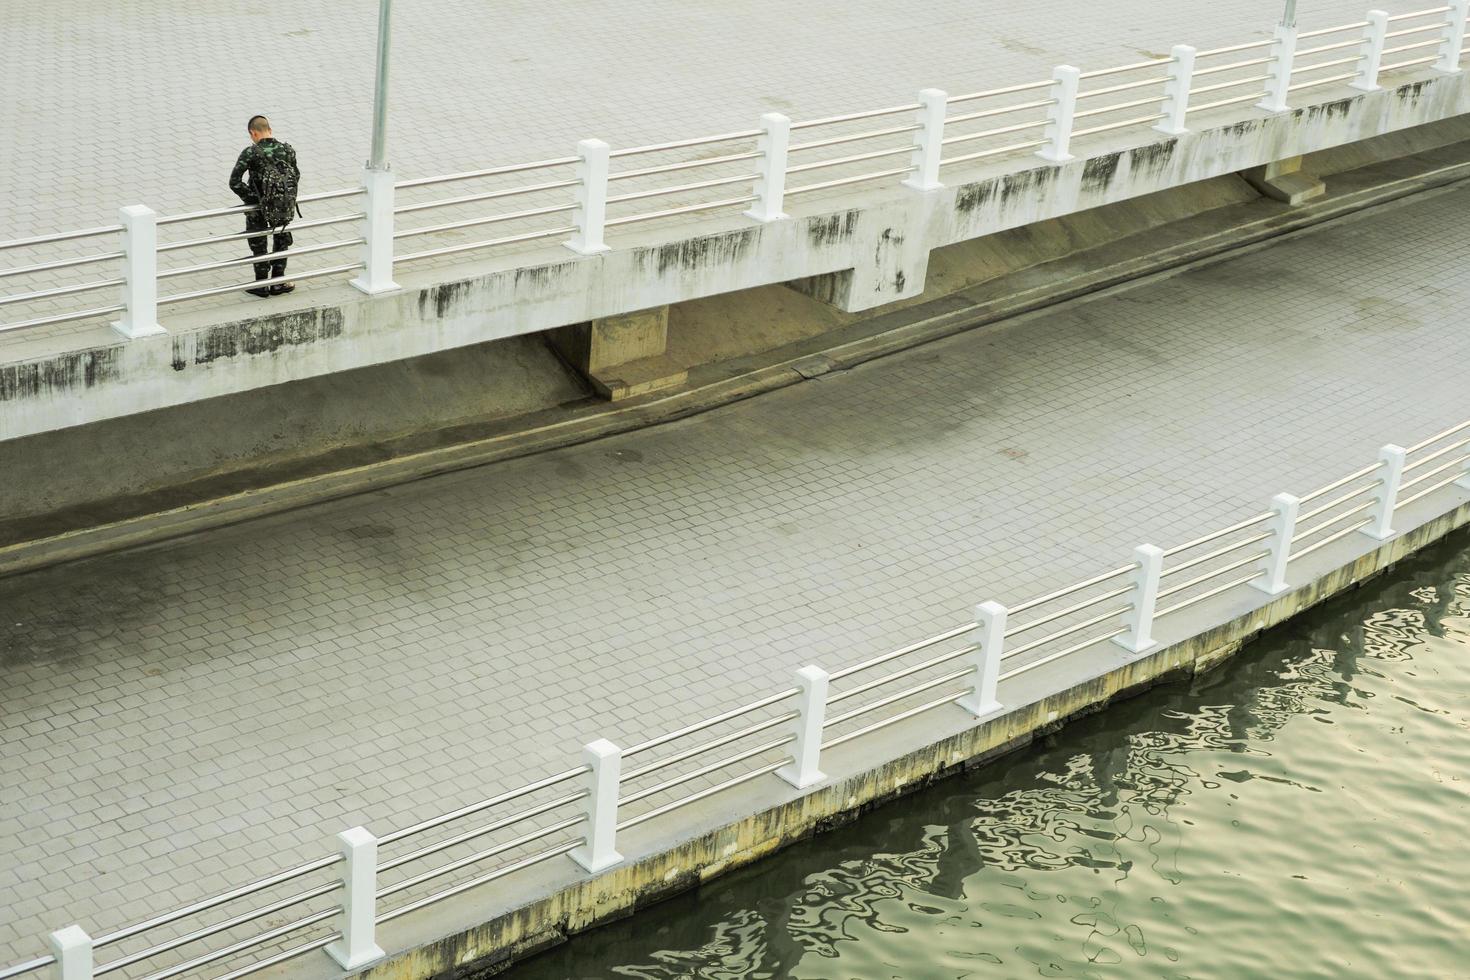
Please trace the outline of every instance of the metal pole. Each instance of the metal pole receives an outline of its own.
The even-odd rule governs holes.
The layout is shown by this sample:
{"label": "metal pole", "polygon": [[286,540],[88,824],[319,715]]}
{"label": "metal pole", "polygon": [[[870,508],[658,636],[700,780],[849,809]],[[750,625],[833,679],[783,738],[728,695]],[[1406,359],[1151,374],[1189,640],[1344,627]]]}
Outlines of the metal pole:
{"label": "metal pole", "polygon": [[1296,25],[1296,0],[1286,0],[1285,7],[1281,24],[1286,27],[1292,27]]}
{"label": "metal pole", "polygon": [[369,169],[386,170],[387,93],[389,70],[389,57],[391,37],[391,14],[392,0],[380,0],[380,12],[378,32],[378,43],[371,155],[368,164]]}

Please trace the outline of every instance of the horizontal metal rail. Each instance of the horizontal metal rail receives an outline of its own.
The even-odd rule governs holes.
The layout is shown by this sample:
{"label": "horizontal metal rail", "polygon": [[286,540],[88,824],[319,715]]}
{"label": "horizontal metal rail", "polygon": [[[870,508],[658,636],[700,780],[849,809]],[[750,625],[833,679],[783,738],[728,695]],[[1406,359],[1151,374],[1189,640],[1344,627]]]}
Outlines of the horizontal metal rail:
{"label": "horizontal metal rail", "polygon": [[[1189,580],[1159,591],[1156,598],[1161,599],[1169,597],[1199,586],[1216,578],[1221,575],[1227,574],[1268,557],[1271,553],[1267,551],[1253,554]],[[1257,577],[1253,574],[1251,578]]]}
{"label": "horizontal metal rail", "polygon": [[1272,46],[1275,42],[1273,38],[1259,41],[1251,42],[1197,51],[1196,58],[1202,58]]}
{"label": "horizontal metal rail", "polygon": [[1330,51],[1354,47],[1361,47],[1367,43],[1365,39],[1359,38],[1350,40],[1297,51],[1296,58],[1305,57]]}
{"label": "horizontal metal rail", "polygon": [[1120,589],[1107,592],[1038,618],[1005,630],[1004,637],[1008,638],[1076,613],[1105,601],[1124,596],[1133,591],[1135,587],[1130,584]]}
{"label": "horizontal metal rail", "polygon": [[1458,473],[1428,487],[1420,492],[1402,500],[1395,509],[1411,504],[1424,497],[1443,488],[1455,483],[1464,478]]}
{"label": "horizontal metal rail", "polygon": [[881,117],[906,112],[915,112],[922,107],[917,103],[913,103],[894,107],[851,113],[792,123],[789,129],[796,131],[817,127]]}
{"label": "horizontal metal rail", "polygon": [[386,872],[440,852],[468,841],[545,814],[553,810],[579,802],[589,795],[587,790],[553,800],[499,819],[481,827],[475,828],[425,846],[391,860],[380,863],[378,867],[379,873]]}
{"label": "horizontal metal rail", "polygon": [[1229,80],[1199,87],[1192,89],[1192,94],[1199,94],[1213,92],[1248,84],[1261,85],[1270,76],[1262,75]]}
{"label": "horizontal metal rail", "polygon": [[1264,512],[1236,523],[1228,527],[1199,537],[1187,542],[1164,551],[1163,556],[1168,558],[1199,546],[1210,543],[1218,539],[1253,526],[1273,517],[1274,512]]}
{"label": "horizontal metal rail", "polygon": [[[249,231],[162,243],[158,245],[157,250],[160,254],[194,247],[259,238],[274,233],[269,230]],[[366,218],[362,211],[326,218],[289,224],[286,229],[293,234],[304,230],[349,222]]]}
{"label": "horizontal metal rail", "polygon": [[670,743],[681,738],[704,731],[723,723],[775,705],[800,693],[800,688],[793,687],[719,714],[668,733],[644,741],[624,750],[621,758],[626,759]]}
{"label": "horizontal metal rail", "polygon": [[1288,561],[1296,560],[1345,537],[1372,523],[1374,518],[1368,518],[1360,521],[1289,555]]}
{"label": "horizontal metal rail", "polygon": [[0,296],[0,306],[33,301],[81,293],[103,288],[122,286],[126,280],[122,278],[96,281],[80,284],[6,296]]}
{"label": "horizontal metal rail", "polygon": [[112,252],[101,254],[55,261],[33,265],[0,270],[0,278],[28,275],[108,261],[118,261],[126,258],[126,252]]}
{"label": "horizontal metal rail", "polygon": [[[1417,452],[1441,440],[1464,430],[1470,427],[1470,419],[1440,431],[1414,444],[1406,449],[1406,453],[1412,453]],[[1405,468],[1412,468],[1412,465]]]}
{"label": "horizontal metal rail", "polygon": [[1148,98],[1091,109],[1083,112],[1075,113],[1074,118],[1086,118],[1139,107],[1145,105],[1158,104],[1162,102],[1162,96],[1156,96]]}
{"label": "horizontal metal rail", "polygon": [[504,189],[450,198],[445,198],[394,207],[394,215],[404,214],[444,207],[454,207],[468,204],[545,191],[577,187],[581,181],[574,179],[568,179],[514,188]]}
{"label": "horizontal metal rail", "polygon": [[263,263],[268,264],[272,261],[346,248],[365,244],[365,240],[360,238],[291,248],[287,250],[265,253],[193,266],[173,268],[158,271],[155,276],[160,281],[178,277],[246,265]]}
{"label": "horizontal metal rail", "polygon": [[1131,603],[1096,615],[1091,618],[1063,628],[1002,653],[1002,661],[1024,655],[1064,637],[1072,635],[1084,629],[1095,626],[1129,612],[1133,607]]}
{"label": "horizontal metal rail", "polygon": [[[157,303],[161,306],[196,299],[242,291],[274,284],[315,279],[357,270],[364,267],[363,261],[306,272],[272,277],[225,286],[205,289],[174,295],[159,297]],[[268,261],[268,257],[261,261]]]}
{"label": "horizontal metal rail", "polygon": [[499,246],[573,233],[577,230],[575,226],[566,226],[536,232],[532,232],[467,244],[446,246],[396,257],[394,263],[401,265],[414,261],[491,248]]}
{"label": "horizontal metal rail", "polygon": [[501,214],[461,220],[434,225],[395,230],[392,237],[395,241],[414,236],[440,233],[504,222],[574,211],[578,205],[574,203],[568,203]]}
{"label": "horizontal metal rail", "polygon": [[516,861],[487,873],[457,884],[444,890],[398,907],[377,916],[375,922],[381,924],[411,913],[500,878],[569,852],[582,845],[583,841],[579,839],[549,849]]}
{"label": "horizontal metal rail", "polygon": [[[1305,73],[1348,64],[1354,64],[1362,60],[1362,56],[1355,56],[1350,58],[1335,59],[1315,64],[1295,67],[1292,72],[1293,77]],[[1353,77],[1354,72],[1347,77]]]}
{"label": "horizontal metal rail", "polygon": [[[1360,30],[1369,26],[1369,21],[1362,21],[1298,33],[1298,41],[1350,30]],[[1309,53],[1299,51],[1298,54]]]}
{"label": "horizontal metal rail", "polygon": [[303,954],[320,949],[341,938],[341,934],[336,932],[327,935],[268,957],[252,964],[248,964],[230,972],[218,976],[213,980],[236,980],[287,961]]}
{"label": "horizontal metal rail", "polygon": [[495,167],[434,177],[420,178],[395,183],[395,190],[403,190],[452,182],[462,181],[576,164],[580,162],[580,156],[570,156],[537,161],[527,163]]}
{"label": "horizontal metal rail", "polygon": [[1384,49],[1383,55],[1395,54],[1411,50],[1415,50],[1427,47],[1437,47],[1443,43],[1439,38],[1429,40],[1416,43],[1400,45]]}
{"label": "horizontal metal rail", "polygon": [[119,304],[111,306],[46,316],[15,322],[0,325],[0,332],[88,319],[120,312],[126,308]]}
{"label": "horizontal metal rail", "polygon": [[1133,573],[1140,566],[1135,562],[1047,594],[1018,604],[1009,608],[1008,613],[1012,615],[1031,609],[1048,602],[1071,595],[1090,587],[1101,584],[1121,575]]}
{"label": "horizontal metal rail", "polygon": [[821,750],[832,748],[917,716],[933,709],[957,702],[968,696],[969,691],[958,695],[947,694],[940,698],[906,710],[897,714],[822,743]]}
{"label": "horizontal metal rail", "polygon": [[1077,97],[1079,101],[1086,98],[1141,88],[1162,88],[1168,78],[1162,77],[1157,77],[1077,93]]}
{"label": "horizontal metal rail", "polygon": [[1225,546],[1190,560],[1176,564],[1162,573],[1162,578],[1177,574],[1226,555],[1241,548],[1256,544],[1272,537],[1273,532],[1265,532]]}
{"label": "horizontal metal rail", "polygon": [[5,968],[0,969],[0,980],[6,980],[55,964],[55,956],[46,955]]}
{"label": "horizontal metal rail", "polygon": [[761,129],[752,129],[706,137],[692,138],[610,151],[609,156],[613,158],[622,158],[630,156],[648,154],[725,142],[756,138],[763,134]]}
{"label": "horizontal metal rail", "polygon": [[1124,626],[1098,637],[1082,641],[1072,646],[1015,668],[1005,673],[1000,674],[998,681],[1006,681],[1022,675],[1030,671],[1080,651],[1098,643],[1104,642],[1128,632],[1129,627]]}
{"label": "horizontal metal rail", "polygon": [[625,830],[715,795],[773,772],[790,763],[790,759],[786,758],[761,767],[749,773],[735,777],[677,800],[672,801],[621,822],[617,826],[617,831]]}
{"label": "horizontal metal rail", "polygon": [[1464,468],[1466,462],[1470,459],[1470,455],[1466,455],[1451,460],[1423,473],[1412,480],[1405,481],[1399,486],[1400,493],[1419,485],[1439,474],[1451,468]]}
{"label": "horizontal metal rail", "polygon": [[1156,610],[1155,615],[1155,620],[1176,612],[1193,605],[1215,597],[1250,582],[1259,576],[1262,572],[1257,572],[1250,575],[1238,578],[1196,596],[1181,601],[1171,606]]}
{"label": "horizontal metal rail", "polygon": [[654,212],[649,212],[605,221],[605,228],[708,210],[737,206],[755,201],[756,197],[752,194],[734,198],[677,207]]}
{"label": "horizontal metal rail", "polygon": [[1030,141],[943,159],[941,165],[947,165],[965,162],[986,157],[995,156],[1032,148],[1046,144],[1047,140],[1040,139],[1038,140]]}
{"label": "horizontal metal rail", "polygon": [[583,813],[561,821],[440,866],[409,877],[379,889],[376,893],[376,898],[380,899],[392,896],[408,889],[514,849],[573,828],[587,820],[587,814]]}
{"label": "horizontal metal rail", "polygon": [[204,953],[184,962],[147,975],[143,980],[164,980],[187,973],[197,968],[243,952],[265,943],[341,915],[339,908],[334,907],[301,918],[224,947]]}
{"label": "horizontal metal rail", "polygon": [[1020,123],[1005,127],[983,131],[975,133],[962,134],[945,138],[941,140],[942,145],[949,145],[1034,129],[1046,126],[1049,122],[1043,119]]}
{"label": "horizontal metal rail", "polygon": [[1204,76],[1268,64],[1273,60],[1267,57],[1246,60],[1209,68],[1200,69],[1194,72],[1194,77],[1198,78]]}
{"label": "horizontal metal rail", "polygon": [[1422,58],[1385,65],[1380,68],[1380,73],[1388,72],[1430,63],[1437,61],[1437,56],[1431,56]]}
{"label": "horizontal metal rail", "polygon": [[1299,531],[1292,535],[1292,544],[1310,537],[1338,523],[1343,520],[1354,516],[1377,505],[1377,500],[1370,500],[1358,506],[1322,521],[1308,528]]}
{"label": "horizontal metal rail", "polygon": [[[259,210],[259,204],[241,204],[223,208],[218,208],[167,216],[159,216],[156,220],[157,226],[163,226],[212,218],[251,213]],[[302,195],[297,198],[298,203],[304,204],[356,196],[364,193],[362,186],[338,190]]]}
{"label": "horizontal metal rail", "polygon": [[828,707],[874,689],[953,660],[961,656],[974,652],[977,648],[973,644],[965,647],[931,658],[913,666],[885,675],[830,696],[826,703]]}
{"label": "horizontal metal rail", "polygon": [[1428,31],[1435,31],[1443,29],[1443,23],[1431,23],[1389,32],[1385,33],[1385,40],[1422,33]]}
{"label": "horizontal metal rail", "polygon": [[453,821],[561,784],[590,772],[590,767],[583,765],[533,782],[523,786],[414,824],[382,836],[378,840],[380,847],[428,830],[435,829]]}
{"label": "horizontal metal rail", "polygon": [[845,135],[790,145],[787,152],[802,151],[867,140],[892,135],[906,134],[918,131],[923,127],[916,125],[905,125],[876,130],[872,130],[857,134]]}
{"label": "horizontal metal rail", "polygon": [[907,167],[889,170],[852,177],[838,179],[786,189],[786,197],[872,180],[902,175],[915,171],[915,166]]}
{"label": "horizontal metal rail", "polygon": [[911,145],[868,152],[788,167],[787,174],[802,173],[881,158],[889,156],[910,154],[914,151]]}
{"label": "horizontal metal rail", "polygon": [[1080,73],[1078,78],[1089,79],[1157,67],[1173,63],[1175,59],[1171,56],[1123,65],[1111,68],[1099,69]]}
{"label": "horizontal metal rail", "polygon": [[879,709],[960,679],[972,673],[978,668],[972,663],[961,669],[921,683],[912,687],[857,707],[846,712],[826,719],[824,723],[824,729],[837,726],[869,712]]}
{"label": "horizontal metal rail", "polygon": [[980,119],[1004,115],[1035,108],[1045,108],[1057,103],[1057,99],[1047,98],[1009,106],[950,116],[946,120],[946,125],[952,125]]}
{"label": "horizontal metal rail", "polygon": [[120,233],[124,230],[123,225],[108,225],[98,227],[0,242],[0,251],[16,248],[30,247],[105,235]]}
{"label": "horizontal metal rail", "polygon": [[1432,8],[1428,8],[1387,17],[1387,21],[1391,23],[1436,14],[1441,14],[1449,11],[1450,7],[1447,5]]}
{"label": "horizontal metal rail", "polygon": [[1309,511],[1298,514],[1296,520],[1298,524],[1312,519],[1364,493],[1371,492],[1383,484],[1383,479],[1377,479],[1366,485],[1338,496],[1327,502]]}
{"label": "horizontal metal rail", "polygon": [[[930,638],[911,644],[890,652],[832,672],[829,676],[830,680],[838,680],[889,662],[928,647],[957,638],[975,629],[976,623],[973,622],[951,629]],[[795,689],[790,693],[797,693]]]}
{"label": "horizontal metal rail", "polygon": [[1404,466],[1403,471],[1406,474],[1454,450],[1470,445],[1470,439],[1464,439],[1441,448],[1433,453],[1424,456]]}
{"label": "horizontal metal rail", "polygon": [[1379,468],[1381,464],[1375,463],[1363,467],[1335,481],[1299,497],[1302,504],[1338,489],[1358,479],[1374,474]]}
{"label": "horizontal metal rail", "polygon": [[1077,137],[1121,129],[1153,122],[1163,118],[1168,114],[1160,112],[1152,115],[1133,118],[1113,123],[1074,131],[1072,135]]}
{"label": "horizontal metal rail", "polygon": [[800,717],[800,712],[787,712],[757,724],[717,738],[626,773],[622,777],[622,783],[632,782],[652,773],[695,757],[704,753],[796,719]]}
{"label": "horizontal metal rail", "polygon": [[[612,181],[661,174],[733,162],[757,159],[763,156],[761,151],[757,150],[687,161],[684,161],[625,171],[609,173],[608,180]],[[567,182],[571,185],[576,185],[579,181]]]}
{"label": "horizontal metal rail", "polygon": [[618,802],[619,806],[635,803],[748,760],[754,757],[779,748],[796,740],[796,734],[789,734],[778,739],[772,740],[730,756],[621,797]]}
{"label": "horizontal metal rail", "polygon": [[946,101],[951,104],[1041,89],[1050,88],[1055,82],[1049,79],[1042,81],[1015,85],[948,97]]}

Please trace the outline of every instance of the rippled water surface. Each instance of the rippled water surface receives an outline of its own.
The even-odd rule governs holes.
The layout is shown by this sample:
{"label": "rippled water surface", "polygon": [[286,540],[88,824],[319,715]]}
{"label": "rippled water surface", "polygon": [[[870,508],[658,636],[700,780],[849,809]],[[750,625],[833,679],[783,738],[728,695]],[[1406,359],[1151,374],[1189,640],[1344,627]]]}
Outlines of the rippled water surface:
{"label": "rippled water surface", "polygon": [[1250,977],[1470,977],[1470,538],[1461,535],[1373,583],[1269,635],[1208,676],[1151,692],[1070,727],[1036,747],[877,810],[850,825],[617,924],[587,934],[512,971],[516,979],[581,977],[681,978]]}

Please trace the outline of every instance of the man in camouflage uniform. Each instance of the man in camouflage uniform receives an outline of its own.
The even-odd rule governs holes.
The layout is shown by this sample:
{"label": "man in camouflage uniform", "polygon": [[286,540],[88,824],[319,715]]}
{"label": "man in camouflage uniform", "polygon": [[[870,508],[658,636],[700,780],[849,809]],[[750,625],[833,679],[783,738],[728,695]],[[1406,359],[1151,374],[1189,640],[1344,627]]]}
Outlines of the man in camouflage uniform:
{"label": "man in camouflage uniform", "polygon": [[[294,177],[293,188],[299,184],[300,173],[293,147],[275,139],[268,118],[257,114],[248,122],[248,130],[252,143],[240,153],[230,175],[229,187],[247,205],[260,205],[259,176],[266,167],[282,163]],[[267,237],[273,238],[271,252],[287,251],[293,243],[293,236],[282,224],[270,235],[264,234],[272,230],[261,210],[246,212],[246,232],[263,232],[260,236],[247,239],[252,255],[261,256],[267,252]],[[254,263],[255,280],[276,279],[271,285],[245,290],[251,294],[262,297],[294,291],[294,284],[284,281],[287,258],[278,259]]]}

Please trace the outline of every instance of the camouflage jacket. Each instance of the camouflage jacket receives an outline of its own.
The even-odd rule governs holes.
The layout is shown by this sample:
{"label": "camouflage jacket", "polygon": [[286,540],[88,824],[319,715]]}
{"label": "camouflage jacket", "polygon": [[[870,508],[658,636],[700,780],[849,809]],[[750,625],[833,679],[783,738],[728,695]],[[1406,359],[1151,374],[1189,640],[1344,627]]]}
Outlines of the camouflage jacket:
{"label": "camouflage jacket", "polygon": [[283,152],[299,183],[300,172],[294,151],[290,144],[279,141],[271,137],[265,137],[258,143],[253,143],[242,150],[230,174],[229,187],[246,204],[258,203],[258,196],[253,187],[251,177],[256,170],[258,163],[262,158],[270,157]]}

